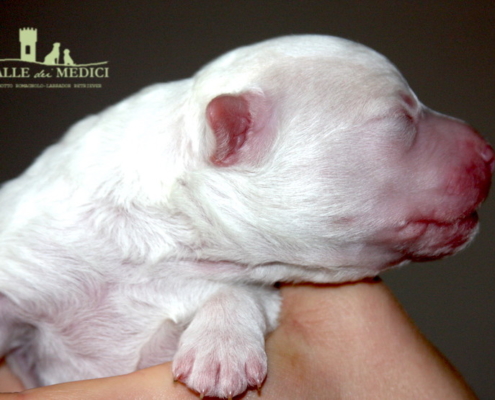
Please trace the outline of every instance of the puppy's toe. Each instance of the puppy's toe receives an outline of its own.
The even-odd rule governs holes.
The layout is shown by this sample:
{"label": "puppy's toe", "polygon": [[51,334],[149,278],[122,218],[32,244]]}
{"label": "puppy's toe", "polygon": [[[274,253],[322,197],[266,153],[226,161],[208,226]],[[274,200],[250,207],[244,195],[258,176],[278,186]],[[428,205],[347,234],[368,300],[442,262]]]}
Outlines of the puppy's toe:
{"label": "puppy's toe", "polygon": [[204,396],[213,396],[223,398],[231,398],[243,392],[249,387],[260,387],[265,378],[267,371],[267,364],[266,355],[262,345],[254,341],[250,342],[249,338],[231,338],[225,339],[218,338],[213,342],[209,340],[188,345],[183,344],[174,358],[173,367],[174,378],[183,382],[189,387]]}

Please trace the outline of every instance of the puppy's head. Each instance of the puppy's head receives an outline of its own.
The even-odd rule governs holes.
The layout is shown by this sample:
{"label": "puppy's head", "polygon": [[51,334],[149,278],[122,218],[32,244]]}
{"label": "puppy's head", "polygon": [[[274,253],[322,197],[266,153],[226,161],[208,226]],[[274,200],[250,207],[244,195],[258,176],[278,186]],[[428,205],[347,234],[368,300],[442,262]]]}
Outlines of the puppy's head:
{"label": "puppy's head", "polygon": [[407,261],[438,258],[453,253],[470,241],[477,228],[476,209],[487,196],[494,162],[493,150],[474,130],[464,123],[433,112],[421,104],[397,70],[384,57],[361,45],[341,39],[318,36],[296,36],[276,39],[228,53],[199,72],[195,79],[191,114],[196,116],[189,128],[198,132],[197,141],[198,155],[205,163],[187,177],[188,197],[194,197],[195,213],[202,213],[197,226],[204,232],[211,232],[211,242],[205,245],[209,256],[256,264],[279,261],[317,267],[336,268],[349,267],[350,276],[356,277]]}

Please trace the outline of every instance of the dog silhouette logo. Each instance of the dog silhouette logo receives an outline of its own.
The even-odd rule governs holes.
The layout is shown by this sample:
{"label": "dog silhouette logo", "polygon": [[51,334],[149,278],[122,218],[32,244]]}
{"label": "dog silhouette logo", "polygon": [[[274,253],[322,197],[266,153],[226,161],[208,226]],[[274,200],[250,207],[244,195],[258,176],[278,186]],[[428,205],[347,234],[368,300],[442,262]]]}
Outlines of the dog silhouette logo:
{"label": "dog silhouette logo", "polygon": [[52,51],[49,54],[45,56],[44,60],[44,64],[49,65],[55,65],[59,64],[60,50],[60,43],[55,43],[54,42]]}
{"label": "dog silhouette logo", "polygon": [[70,51],[69,49],[65,49],[64,52],[64,65],[75,65],[73,60],[70,55]]}

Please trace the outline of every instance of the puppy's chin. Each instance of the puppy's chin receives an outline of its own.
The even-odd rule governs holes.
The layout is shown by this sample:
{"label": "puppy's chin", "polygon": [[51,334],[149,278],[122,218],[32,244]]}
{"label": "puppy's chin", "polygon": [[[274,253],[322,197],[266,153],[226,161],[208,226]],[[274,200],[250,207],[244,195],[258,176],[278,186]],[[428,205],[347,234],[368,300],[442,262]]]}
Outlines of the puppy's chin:
{"label": "puppy's chin", "polygon": [[412,221],[405,225],[397,234],[398,243],[396,249],[405,256],[405,259],[412,261],[427,261],[439,259],[448,256],[452,255],[466,247],[474,238],[479,230],[478,213],[475,212],[455,220],[447,222],[432,220],[424,220]]}

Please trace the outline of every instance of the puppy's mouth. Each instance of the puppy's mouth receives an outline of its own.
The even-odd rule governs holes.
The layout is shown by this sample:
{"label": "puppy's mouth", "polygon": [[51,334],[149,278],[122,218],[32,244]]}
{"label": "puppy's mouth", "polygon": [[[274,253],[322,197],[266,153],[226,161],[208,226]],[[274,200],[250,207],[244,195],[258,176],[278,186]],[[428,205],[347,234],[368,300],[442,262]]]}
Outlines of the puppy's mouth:
{"label": "puppy's mouth", "polygon": [[403,254],[405,258],[414,261],[426,261],[438,259],[453,254],[467,246],[472,240],[478,231],[478,215],[475,210],[456,219],[444,221],[425,219],[413,220],[407,223],[396,232],[396,237],[397,241],[396,250]]}

